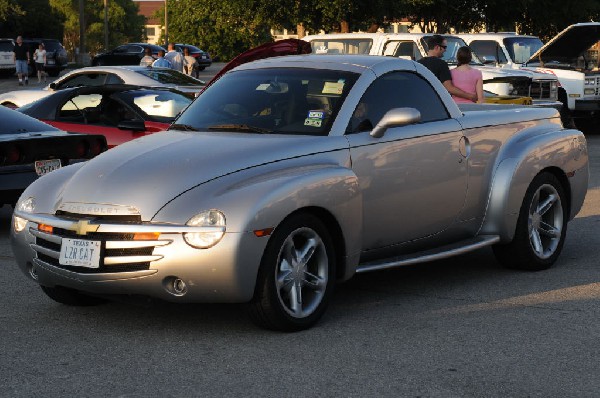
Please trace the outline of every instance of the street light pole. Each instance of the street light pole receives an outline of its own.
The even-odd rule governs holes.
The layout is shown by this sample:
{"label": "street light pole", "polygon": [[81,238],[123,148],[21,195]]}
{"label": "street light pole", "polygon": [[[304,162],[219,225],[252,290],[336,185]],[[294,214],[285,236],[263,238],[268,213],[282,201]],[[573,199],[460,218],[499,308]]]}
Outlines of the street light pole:
{"label": "street light pole", "polygon": [[164,0],[164,7],[165,11],[164,18],[165,38],[165,43],[168,43],[168,15],[167,4],[167,0]]}
{"label": "street light pole", "polygon": [[104,0],[104,47],[105,51],[108,51],[108,0]]}
{"label": "street light pole", "polygon": [[80,35],[79,52],[78,62],[81,66],[84,62],[85,58],[85,30],[84,7],[84,0],[79,0],[79,37]]}

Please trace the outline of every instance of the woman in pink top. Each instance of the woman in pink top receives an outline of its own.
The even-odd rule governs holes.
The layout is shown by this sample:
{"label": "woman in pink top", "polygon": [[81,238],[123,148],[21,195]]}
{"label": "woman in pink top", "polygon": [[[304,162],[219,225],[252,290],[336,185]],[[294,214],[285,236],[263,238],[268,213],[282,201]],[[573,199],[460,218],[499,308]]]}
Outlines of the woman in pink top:
{"label": "woman in pink top", "polygon": [[[469,64],[472,59],[472,55],[471,51],[468,47],[464,46],[458,49],[457,56],[458,65],[455,69],[451,70],[452,82],[455,86],[468,93],[477,93],[477,103],[482,103],[484,99],[483,92],[483,88],[482,71],[472,68]],[[463,98],[453,96],[454,101],[457,103],[472,103],[468,100]]]}

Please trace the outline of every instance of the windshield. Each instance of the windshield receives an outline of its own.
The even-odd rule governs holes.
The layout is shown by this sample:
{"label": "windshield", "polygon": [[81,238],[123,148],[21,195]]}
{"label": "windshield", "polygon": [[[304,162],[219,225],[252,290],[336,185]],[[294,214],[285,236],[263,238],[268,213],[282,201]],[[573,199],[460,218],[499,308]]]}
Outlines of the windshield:
{"label": "windshield", "polygon": [[525,38],[521,37],[513,37],[502,39],[512,61],[517,64],[525,64],[531,57],[535,53],[544,45],[538,37],[529,37]]}
{"label": "windshield", "polygon": [[[457,52],[460,47],[467,46],[466,42],[462,39],[458,37],[449,36],[445,37],[447,42],[447,46],[446,50],[443,54],[442,59],[450,65],[457,65],[457,57],[456,59]],[[474,52],[472,52],[472,61],[469,63],[472,65],[481,65],[481,62]],[[421,44],[427,53],[428,49],[427,41],[430,36],[425,36],[421,38]]]}
{"label": "windshield", "polygon": [[207,131],[228,131],[281,134],[327,135],[341,105],[358,77],[356,73],[328,70],[285,68],[270,68],[264,69],[235,71],[225,74],[197,98],[182,114],[170,128],[177,129]]}
{"label": "windshield", "polygon": [[364,38],[360,39],[318,39],[310,41],[313,53],[318,54],[369,54],[373,43],[373,39]]}
{"label": "windshield", "polygon": [[150,78],[160,83],[167,84],[182,86],[196,86],[203,85],[203,82],[192,77],[171,69],[162,69],[146,68],[146,69],[137,71],[137,73],[141,74]]}

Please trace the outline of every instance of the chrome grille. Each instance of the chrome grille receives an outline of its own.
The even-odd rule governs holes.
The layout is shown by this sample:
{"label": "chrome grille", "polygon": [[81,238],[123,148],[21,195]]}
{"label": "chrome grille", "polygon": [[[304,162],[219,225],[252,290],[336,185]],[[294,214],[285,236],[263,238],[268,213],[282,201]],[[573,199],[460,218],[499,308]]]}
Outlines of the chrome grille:
{"label": "chrome grille", "polygon": [[[29,230],[35,238],[35,243],[30,245],[37,254],[37,260],[62,269],[80,273],[109,273],[138,271],[149,269],[151,262],[161,259],[162,255],[153,255],[154,247],[170,244],[172,240],[133,240],[135,234],[131,233],[103,232],[89,232],[84,235],[80,235],[74,230],[58,227],[54,227],[52,233],[43,232],[35,228]],[[64,265],[59,262],[62,238],[67,238],[100,241],[101,245],[99,268],[90,268]],[[101,222],[96,217],[92,218],[68,214],[62,214],[56,219],[79,220],[85,219],[91,223]],[[121,224],[136,224],[129,216],[127,220],[103,217],[102,221],[105,226],[107,221],[121,221]]]}

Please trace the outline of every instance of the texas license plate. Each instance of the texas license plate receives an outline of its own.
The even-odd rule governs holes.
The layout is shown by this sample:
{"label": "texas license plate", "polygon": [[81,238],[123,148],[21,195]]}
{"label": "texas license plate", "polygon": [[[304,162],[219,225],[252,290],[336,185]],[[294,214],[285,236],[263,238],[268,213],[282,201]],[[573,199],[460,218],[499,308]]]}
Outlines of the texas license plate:
{"label": "texas license plate", "polygon": [[61,168],[61,160],[59,159],[51,159],[49,160],[41,160],[35,161],[35,170],[38,176],[41,176],[50,172],[58,169]]}
{"label": "texas license plate", "polygon": [[88,268],[99,268],[100,260],[100,254],[101,242],[97,241],[67,238],[63,238],[62,241],[59,262],[61,265],[85,267]]}

